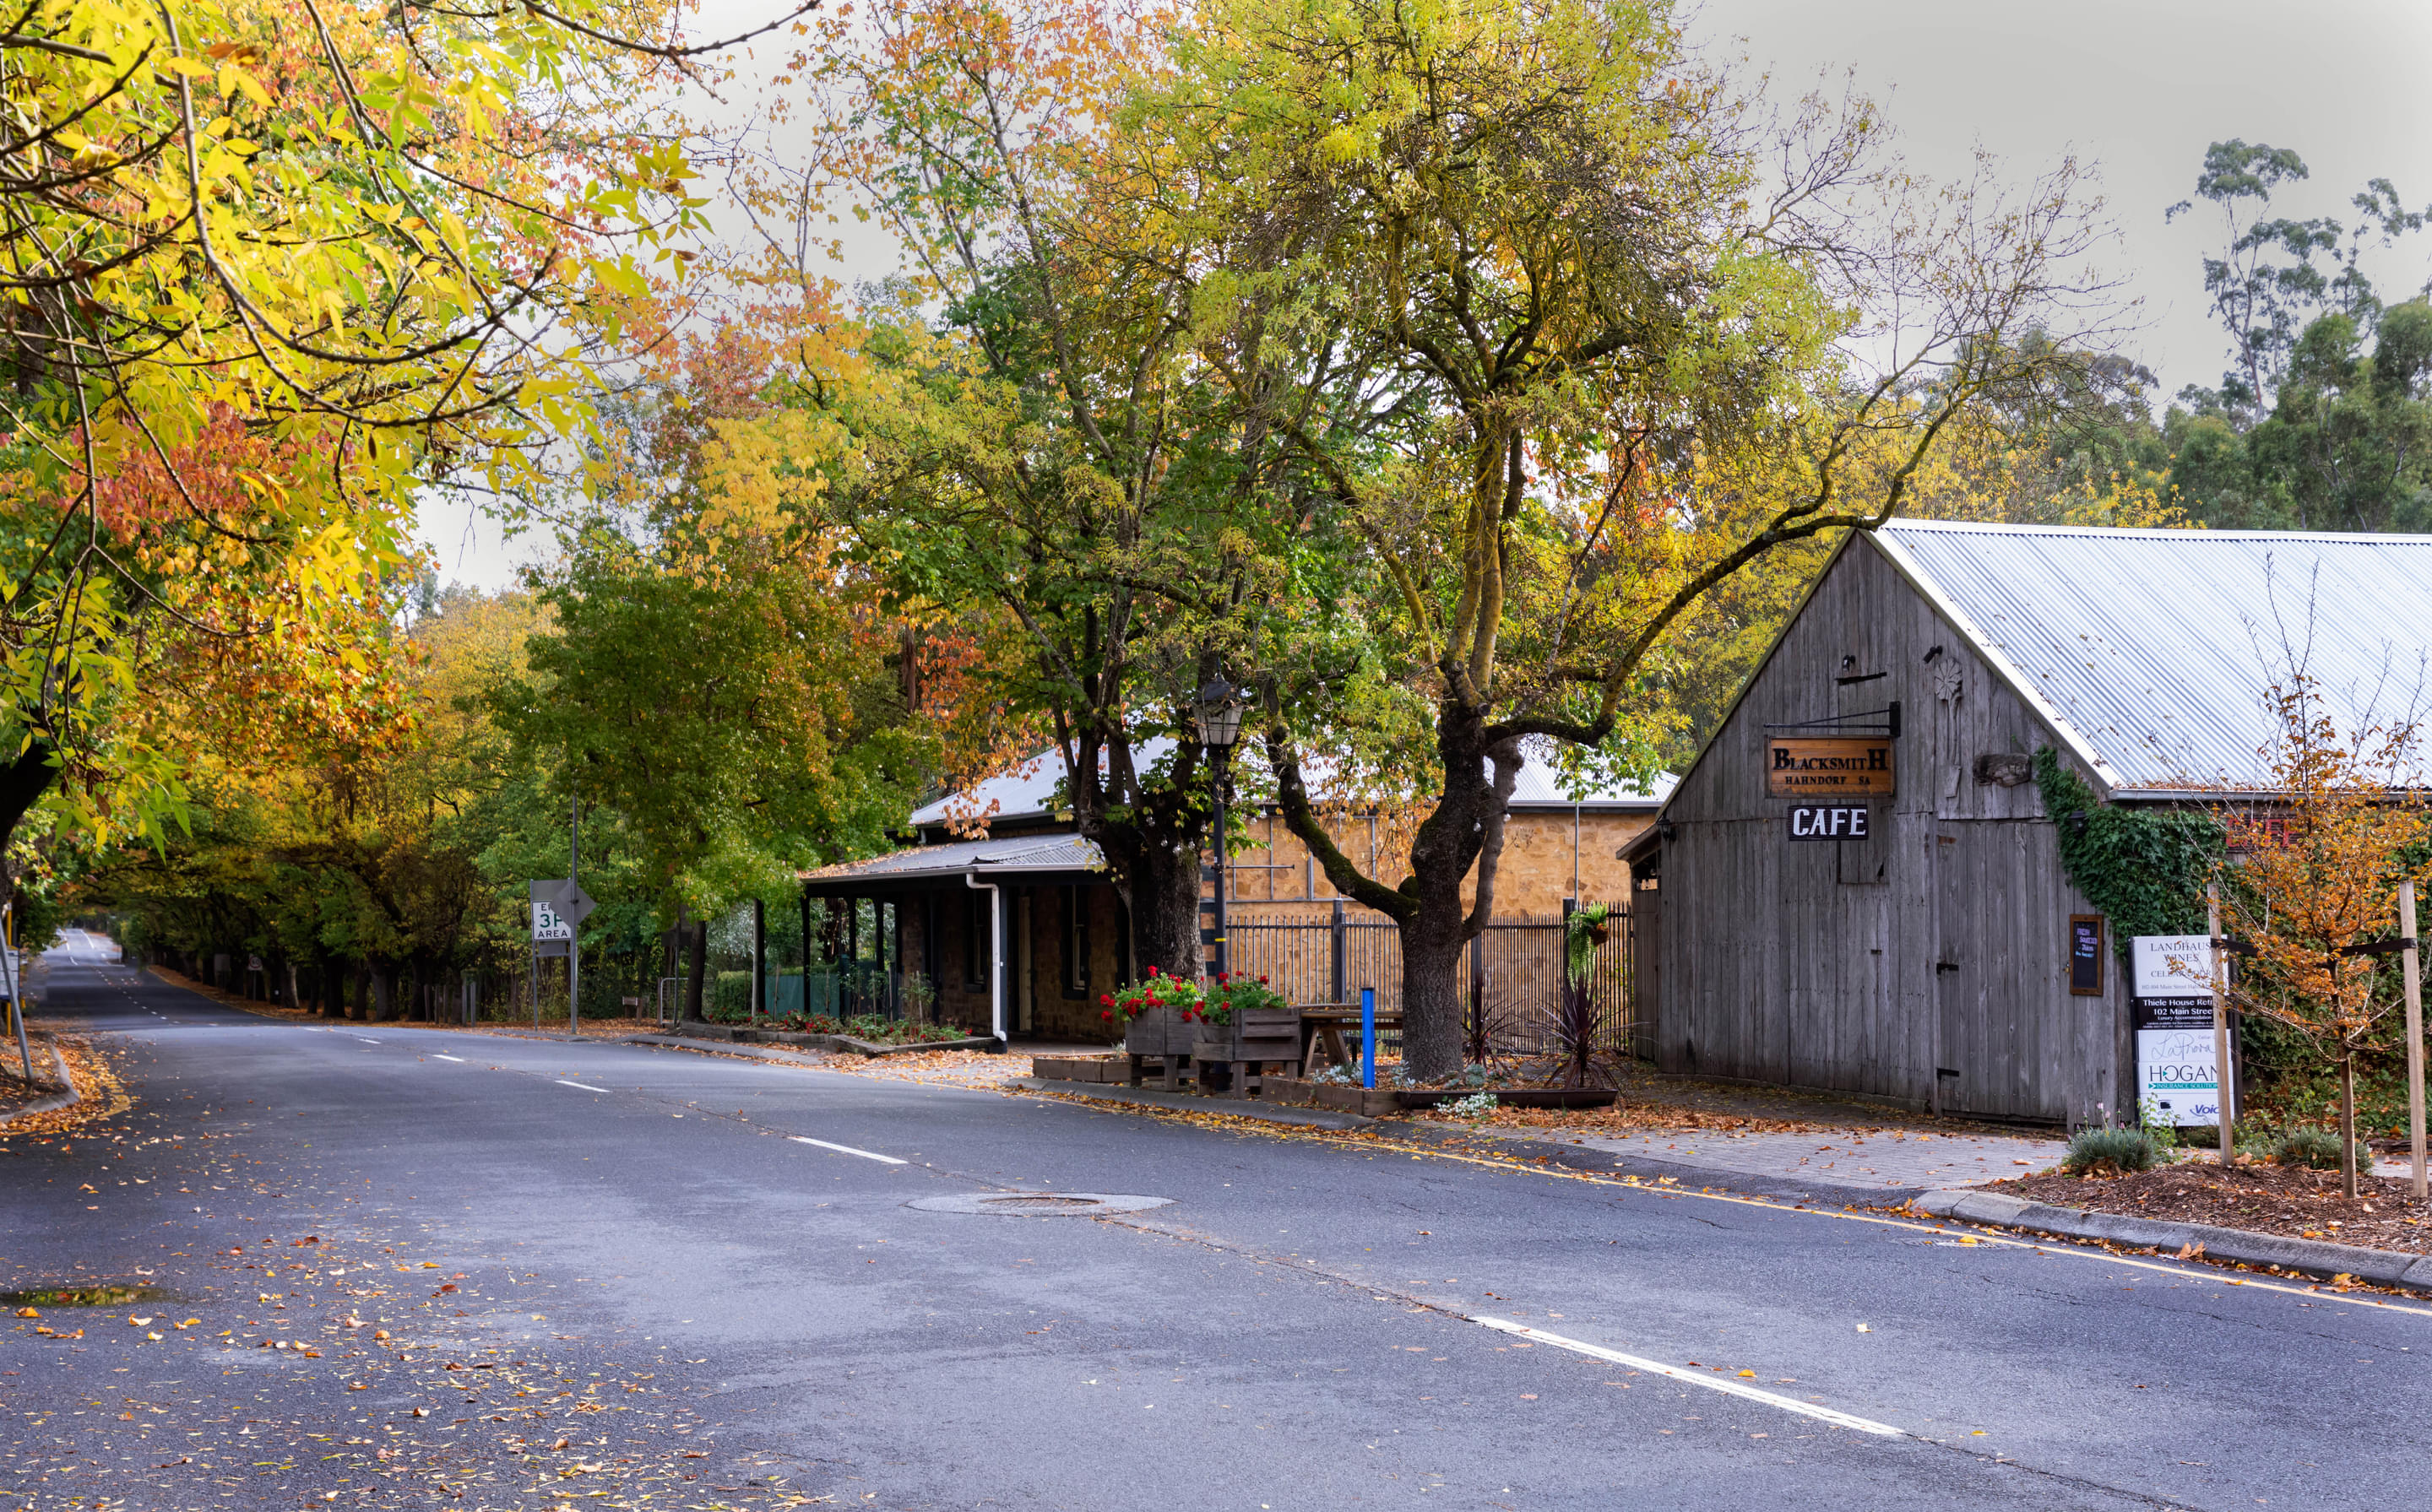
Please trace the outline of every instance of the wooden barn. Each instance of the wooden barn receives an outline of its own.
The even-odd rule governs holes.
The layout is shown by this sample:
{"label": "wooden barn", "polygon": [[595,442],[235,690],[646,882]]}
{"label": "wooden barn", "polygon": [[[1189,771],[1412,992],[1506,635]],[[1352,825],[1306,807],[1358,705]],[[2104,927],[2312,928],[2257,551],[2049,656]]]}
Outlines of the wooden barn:
{"label": "wooden barn", "polygon": [[2432,538],[1992,526],[1916,521],[1852,535],[1837,551],[1651,827],[1630,847],[1637,1004],[1662,1070],[1851,1094],[1944,1113],[2077,1126],[2133,1114],[2137,1090],[2126,977],[2108,926],[2065,875],[2031,765],[2048,746],[2106,802],[2187,804],[2255,784],[2272,728],[2264,692],[2293,646],[2344,716],[2415,696],[2432,627]]}

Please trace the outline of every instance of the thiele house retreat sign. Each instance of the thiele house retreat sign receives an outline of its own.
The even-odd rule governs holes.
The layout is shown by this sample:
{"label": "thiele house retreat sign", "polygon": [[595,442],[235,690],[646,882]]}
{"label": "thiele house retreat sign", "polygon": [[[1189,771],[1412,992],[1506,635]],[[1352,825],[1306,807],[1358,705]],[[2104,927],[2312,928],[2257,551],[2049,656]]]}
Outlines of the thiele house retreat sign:
{"label": "thiele house retreat sign", "polygon": [[1893,796],[1896,790],[1892,737],[1885,736],[1770,737],[1767,742],[1766,779],[1768,796],[1821,803]]}

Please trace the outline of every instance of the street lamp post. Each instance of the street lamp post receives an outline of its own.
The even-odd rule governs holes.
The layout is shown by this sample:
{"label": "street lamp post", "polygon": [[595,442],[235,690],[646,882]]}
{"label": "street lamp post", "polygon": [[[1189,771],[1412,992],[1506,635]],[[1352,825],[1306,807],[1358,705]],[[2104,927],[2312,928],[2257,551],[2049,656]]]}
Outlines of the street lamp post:
{"label": "street lamp post", "polygon": [[1213,849],[1215,860],[1214,891],[1214,971],[1219,974],[1229,972],[1225,887],[1226,836],[1225,779],[1230,751],[1237,739],[1242,715],[1238,688],[1228,682],[1219,671],[1198,691],[1197,712],[1201,744],[1209,752],[1212,808]]}

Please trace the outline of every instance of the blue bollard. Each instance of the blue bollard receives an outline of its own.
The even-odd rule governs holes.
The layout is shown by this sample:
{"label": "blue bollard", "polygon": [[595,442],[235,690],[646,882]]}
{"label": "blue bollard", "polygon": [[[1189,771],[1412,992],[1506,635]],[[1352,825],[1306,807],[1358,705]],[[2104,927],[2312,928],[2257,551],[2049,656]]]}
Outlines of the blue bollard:
{"label": "blue bollard", "polygon": [[1360,997],[1361,1016],[1361,1063],[1362,1087],[1373,1090],[1376,1084],[1376,1039],[1375,996],[1374,988],[1362,988]]}

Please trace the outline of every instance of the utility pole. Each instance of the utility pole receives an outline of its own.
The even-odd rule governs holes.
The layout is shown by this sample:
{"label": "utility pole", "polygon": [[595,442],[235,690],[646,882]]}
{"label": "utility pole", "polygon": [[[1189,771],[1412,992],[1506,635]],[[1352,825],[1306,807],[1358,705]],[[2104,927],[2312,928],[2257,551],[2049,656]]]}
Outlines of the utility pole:
{"label": "utility pole", "polygon": [[2217,882],[2207,885],[2208,929],[2211,953],[2210,984],[2213,1008],[2220,1143],[2219,1163],[2225,1167],[2235,1165],[2234,1117],[2230,1074],[2230,1046],[2226,1000],[2227,943],[2221,935],[2219,886]]}
{"label": "utility pole", "polygon": [[2413,1196],[2420,1201],[2427,1197],[2424,1063],[2422,1013],[2422,981],[2419,950],[2416,939],[2416,903],[2413,880],[2400,882],[2397,899],[2405,995],[2405,1025]]}
{"label": "utility pole", "polygon": [[[579,920],[571,931],[567,943],[569,966],[569,1038],[579,1038],[579,995],[580,963]],[[580,796],[571,798],[569,887],[579,890],[580,834]]]}

